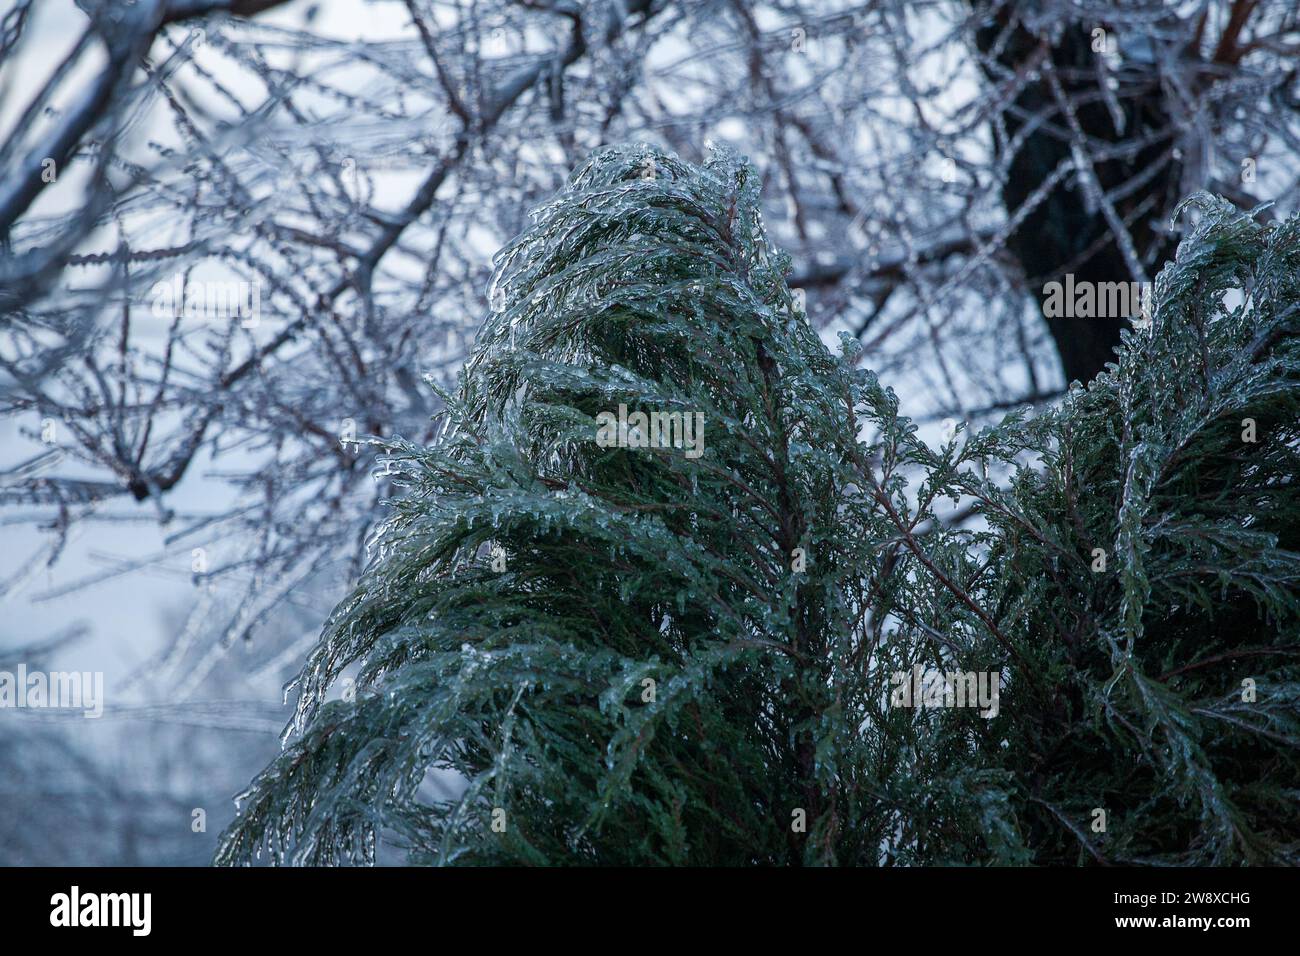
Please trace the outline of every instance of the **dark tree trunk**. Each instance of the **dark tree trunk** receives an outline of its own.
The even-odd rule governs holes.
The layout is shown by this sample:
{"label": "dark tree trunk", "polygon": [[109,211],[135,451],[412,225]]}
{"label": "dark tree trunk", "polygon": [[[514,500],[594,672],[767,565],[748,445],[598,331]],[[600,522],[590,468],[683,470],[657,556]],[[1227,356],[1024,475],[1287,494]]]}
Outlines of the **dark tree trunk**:
{"label": "dark tree trunk", "polygon": [[[1077,282],[1109,283],[1135,280],[1102,212],[1091,205],[1082,184],[1071,173],[1059,182],[1010,237],[1006,247],[1022,266],[1030,289],[1041,308],[1044,284],[1073,273]],[[1099,90],[1098,54],[1092,51],[1091,25],[1074,24],[1052,45],[1050,54],[1066,96],[1076,103],[1076,116],[1093,149],[1135,140],[1169,126],[1155,64],[1146,71],[1126,60],[1115,95],[1125,120],[1119,130]],[[1011,217],[1072,151],[1069,120],[1056,109],[1049,81],[1041,75],[1028,84],[1002,114],[1009,137],[1014,137],[1030,116],[1049,111],[1049,121],[1030,134],[1012,161],[1000,196]],[[1178,199],[1180,163],[1170,160],[1136,189],[1112,199],[1117,213],[1126,222],[1138,256],[1150,279],[1177,243],[1162,229]],[[1112,357],[1128,318],[1113,316],[1102,318],[1047,318],[1067,381],[1089,381]],[[975,34],[980,52],[1012,71],[1023,68],[1046,41],[1012,20],[1015,5],[1005,6]],[[1151,171],[1171,143],[1165,137],[1140,149],[1096,164],[1097,177],[1107,192]],[[999,48],[998,40],[1011,21],[1010,34]]]}

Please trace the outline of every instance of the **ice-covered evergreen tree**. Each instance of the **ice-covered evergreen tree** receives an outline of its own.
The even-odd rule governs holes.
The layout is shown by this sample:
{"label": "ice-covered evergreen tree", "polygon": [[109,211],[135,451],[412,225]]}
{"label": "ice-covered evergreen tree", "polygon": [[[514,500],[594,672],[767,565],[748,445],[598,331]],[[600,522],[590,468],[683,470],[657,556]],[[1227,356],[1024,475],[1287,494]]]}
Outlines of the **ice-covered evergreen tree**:
{"label": "ice-covered evergreen tree", "polygon": [[[701,169],[644,146],[599,151],[500,258],[490,317],[434,446],[392,446],[403,489],[358,589],[337,609],[304,670],[290,745],[252,785],[217,861],[366,862],[380,837],[406,849],[412,862],[649,864],[931,863],[1294,859],[1297,834],[1297,530],[1297,225],[1266,230],[1214,203],[1162,279],[1154,329],[1127,341],[1117,368],[1038,421],[1012,416],[998,428],[931,450],[897,413],[893,394],[820,343],[782,279],[787,264],[763,236],[752,169],[721,152]],[[996,675],[1001,688],[996,708],[900,706],[895,677],[916,667]],[[935,503],[971,499],[987,527],[945,529]],[[346,669],[357,692],[324,702]],[[1246,301],[1230,310],[1221,301],[1229,286],[1246,289]],[[1018,469],[1009,486],[988,477],[1007,464]]]}
{"label": "ice-covered evergreen tree", "polygon": [[1116,366],[1033,424],[1010,419],[998,429],[1007,448],[1022,443],[1039,454],[1035,467],[1022,469],[1008,492],[966,475],[955,483],[978,498],[996,534],[981,565],[984,595],[1036,677],[1018,682],[1014,700],[1006,701],[1005,743],[984,737],[976,762],[1013,771],[1020,834],[1036,862],[1295,863],[1300,861],[1300,337],[1300,219],[1265,228],[1223,201],[1200,195],[1192,201],[1202,217],[1157,281],[1153,328],[1127,338]]}

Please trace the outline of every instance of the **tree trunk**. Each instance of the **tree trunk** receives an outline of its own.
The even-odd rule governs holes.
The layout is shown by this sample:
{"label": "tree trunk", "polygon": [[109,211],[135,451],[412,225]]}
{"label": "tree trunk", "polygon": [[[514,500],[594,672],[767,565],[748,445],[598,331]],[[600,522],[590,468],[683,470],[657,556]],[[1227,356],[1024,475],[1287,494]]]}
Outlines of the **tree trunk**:
{"label": "tree trunk", "polygon": [[[1073,173],[1060,181],[1010,236],[1006,246],[1022,266],[1030,289],[1041,309],[1044,284],[1074,273],[1076,283],[1130,282],[1135,280],[1101,210],[1093,208],[1082,185]],[[1127,60],[1115,99],[1125,119],[1120,131],[1101,95],[1097,60],[1103,54],[1093,52],[1091,28],[1075,23],[1052,45],[1050,54],[1066,96],[1075,103],[1077,118],[1093,149],[1132,140],[1169,125],[1154,63],[1145,77]],[[1047,112],[1050,120],[1029,135],[1011,162],[1001,196],[1008,216],[1013,215],[1072,152],[1068,119],[1055,108],[1048,78],[1042,76],[1027,85],[1001,114],[1010,138],[1025,126],[1026,117]],[[1125,221],[1141,264],[1152,279],[1160,263],[1172,256],[1176,243],[1162,228],[1178,199],[1181,164],[1169,161],[1136,189],[1113,200],[1117,214]],[[1068,381],[1089,381],[1112,359],[1127,317],[1113,316],[1102,318],[1050,318],[1046,320]],[[1023,68],[1044,41],[1017,22],[999,51],[997,42],[1007,24],[1013,5],[1003,8],[975,34],[979,51],[1012,71]],[[1107,193],[1152,169],[1170,144],[1162,139],[1126,156],[1097,162],[1094,171]]]}

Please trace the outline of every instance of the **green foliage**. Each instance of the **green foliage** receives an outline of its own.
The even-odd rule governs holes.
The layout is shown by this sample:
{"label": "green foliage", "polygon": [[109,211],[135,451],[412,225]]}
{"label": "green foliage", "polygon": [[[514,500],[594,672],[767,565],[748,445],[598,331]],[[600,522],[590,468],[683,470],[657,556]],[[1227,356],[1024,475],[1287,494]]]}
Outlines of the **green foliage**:
{"label": "green foliage", "polygon": [[[497,300],[434,446],[392,445],[402,488],[358,588],[335,611],[304,669],[290,743],[251,787],[217,862],[370,862],[379,838],[404,848],[412,862],[478,864],[857,864],[1294,861],[1297,854],[1297,683],[1300,502],[1296,500],[1298,225],[1266,229],[1207,199],[1201,223],[1160,279],[1155,331],[1127,339],[1117,367],[1034,422],[1020,416],[935,451],[920,441],[889,390],[820,343],[782,281],[788,264],[764,237],[753,170],[722,152],[699,169],[643,146],[597,152],[498,261]],[[891,706],[891,675],[914,665],[1001,675],[999,711]],[[619,409],[703,414],[703,454],[675,447],[607,447],[597,441],[599,415]],[[974,502],[984,527],[944,528],[935,507],[948,499]],[[359,688],[354,700],[324,700],[348,667]],[[1241,442],[1243,417],[1256,419],[1258,442]],[[1257,680],[1258,701],[1242,702],[1241,678]],[[1231,287],[1249,294],[1231,311],[1220,303]],[[1107,810],[1107,832],[1091,832],[1094,807]],[[1110,556],[1105,573],[1090,569],[1095,546]],[[1010,465],[1010,484],[987,476]]]}
{"label": "green foliage", "polygon": [[[1152,333],[1129,335],[1115,367],[1028,428],[1013,420],[1001,425],[1005,444],[1026,433],[1040,460],[1019,473],[1007,495],[960,480],[981,501],[995,535],[982,600],[992,607],[1043,684],[1024,683],[1008,702],[1007,747],[979,759],[1015,772],[1023,840],[1040,862],[1113,861],[1177,864],[1296,863],[1300,850],[1300,505],[1300,346],[1300,220],[1265,229],[1222,201],[1197,196],[1202,217],[1158,280]],[[1075,834],[1096,806],[1107,810],[1107,833]],[[1092,571],[1096,548],[1107,553],[1106,572]],[[1256,683],[1256,699],[1248,702],[1242,681]]]}

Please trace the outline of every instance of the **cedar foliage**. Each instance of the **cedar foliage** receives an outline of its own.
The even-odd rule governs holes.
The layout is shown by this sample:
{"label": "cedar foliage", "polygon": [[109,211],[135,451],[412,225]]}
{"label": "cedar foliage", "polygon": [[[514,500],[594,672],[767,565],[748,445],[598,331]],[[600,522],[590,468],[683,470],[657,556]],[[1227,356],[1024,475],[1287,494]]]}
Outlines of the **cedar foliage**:
{"label": "cedar foliage", "polygon": [[[434,445],[390,444],[401,487],[359,586],[335,611],[304,668],[286,750],[252,784],[218,852],[218,863],[373,863],[378,840],[401,847],[411,863],[839,865],[1296,862],[1297,856],[1300,503],[1295,485],[1300,362],[1294,334],[1300,302],[1300,223],[1266,227],[1205,196],[1199,222],[1159,280],[1152,331],[1127,334],[1115,365],[1042,418],[1012,415],[998,426],[930,449],[874,376],[823,346],[783,282],[789,263],[764,237],[754,170],[722,151],[701,168],[641,145],[598,151],[499,259],[494,283],[502,308],[488,317]],[[1001,675],[999,712],[890,706],[891,675],[915,665]],[[597,445],[597,415],[618,408],[704,413],[704,451]],[[973,501],[983,526],[944,527],[944,501]],[[346,668],[358,681],[355,700],[325,699]],[[1257,442],[1241,441],[1245,417],[1256,420]],[[1243,701],[1242,678],[1256,680],[1257,700]],[[1097,807],[1107,810],[1106,832],[1091,829]],[[1229,289],[1246,291],[1240,306],[1223,305]],[[1106,571],[1093,571],[1095,547],[1106,550]],[[460,781],[450,797],[429,779]]]}

